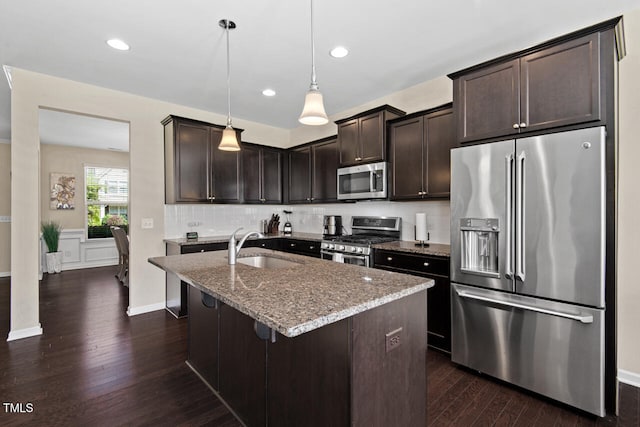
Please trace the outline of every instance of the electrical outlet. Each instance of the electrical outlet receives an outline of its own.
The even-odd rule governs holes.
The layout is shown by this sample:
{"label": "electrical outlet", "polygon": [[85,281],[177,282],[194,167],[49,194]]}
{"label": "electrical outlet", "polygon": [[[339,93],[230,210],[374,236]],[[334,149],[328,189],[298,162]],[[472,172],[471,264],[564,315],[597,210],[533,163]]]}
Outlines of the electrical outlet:
{"label": "electrical outlet", "polygon": [[188,222],[187,225],[189,227],[196,227],[202,225],[202,222],[198,221],[191,221],[193,222]]}
{"label": "electrical outlet", "polygon": [[390,332],[385,335],[385,349],[387,353],[395,349],[401,345],[401,337],[402,327]]}
{"label": "electrical outlet", "polygon": [[146,229],[152,229],[154,226],[154,222],[153,218],[142,218],[141,223],[141,228]]}

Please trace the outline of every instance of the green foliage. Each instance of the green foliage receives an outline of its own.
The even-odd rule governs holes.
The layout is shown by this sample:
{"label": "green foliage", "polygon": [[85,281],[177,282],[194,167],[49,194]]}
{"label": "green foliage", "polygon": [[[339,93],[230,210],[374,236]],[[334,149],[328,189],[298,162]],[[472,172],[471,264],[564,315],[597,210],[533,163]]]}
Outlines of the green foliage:
{"label": "green foliage", "polygon": [[43,221],[41,224],[41,229],[43,236],[43,238],[47,246],[49,252],[57,252],[58,250],[59,239],[62,228],[60,224],[54,221],[50,221],[46,222]]}

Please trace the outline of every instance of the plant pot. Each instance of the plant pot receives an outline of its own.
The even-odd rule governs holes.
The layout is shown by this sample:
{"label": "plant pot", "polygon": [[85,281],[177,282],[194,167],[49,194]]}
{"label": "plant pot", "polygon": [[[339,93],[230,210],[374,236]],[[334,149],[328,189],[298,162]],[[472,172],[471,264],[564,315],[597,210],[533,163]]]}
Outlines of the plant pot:
{"label": "plant pot", "polygon": [[63,256],[63,252],[60,251],[56,252],[52,252],[46,253],[47,273],[51,274],[54,273],[59,273],[61,272]]}

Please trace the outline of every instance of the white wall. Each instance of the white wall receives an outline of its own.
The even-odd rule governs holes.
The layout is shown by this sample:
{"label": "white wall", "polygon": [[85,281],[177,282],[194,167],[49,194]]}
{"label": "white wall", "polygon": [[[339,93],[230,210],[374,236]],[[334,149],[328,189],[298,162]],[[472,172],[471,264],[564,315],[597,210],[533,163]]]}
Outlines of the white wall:
{"label": "white wall", "polygon": [[402,240],[414,240],[415,212],[426,212],[431,242],[448,244],[450,239],[449,233],[450,211],[448,201],[391,202],[385,201],[366,201],[368,202],[304,205],[165,205],[165,237],[170,238],[185,237],[186,231],[197,231],[200,236],[226,236],[239,227],[244,227],[243,232],[258,230],[259,221],[263,219],[268,220],[272,214],[280,215],[280,231],[286,219],[283,209],[294,211],[290,217],[294,231],[321,234],[323,229],[323,215],[342,215],[345,228],[350,232],[350,220],[353,215],[398,216],[402,218]]}
{"label": "white wall", "polygon": [[640,279],[636,268],[640,251],[640,226],[638,226],[638,214],[640,210],[640,169],[637,164],[640,157],[640,139],[638,131],[638,120],[640,116],[640,44],[640,8],[624,16],[624,22],[628,55],[619,64],[619,168],[618,257],[618,365],[626,382],[634,382],[640,388],[640,342],[637,328],[640,323]]}

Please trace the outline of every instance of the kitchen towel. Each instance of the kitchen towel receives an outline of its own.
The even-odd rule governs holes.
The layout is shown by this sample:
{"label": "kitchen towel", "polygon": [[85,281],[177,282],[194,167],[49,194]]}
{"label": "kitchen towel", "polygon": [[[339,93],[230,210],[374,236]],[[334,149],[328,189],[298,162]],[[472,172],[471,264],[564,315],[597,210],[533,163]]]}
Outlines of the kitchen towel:
{"label": "kitchen towel", "polygon": [[420,242],[424,242],[428,240],[427,224],[427,220],[426,213],[415,213],[415,239]]}

